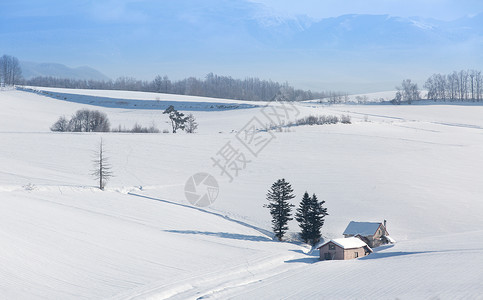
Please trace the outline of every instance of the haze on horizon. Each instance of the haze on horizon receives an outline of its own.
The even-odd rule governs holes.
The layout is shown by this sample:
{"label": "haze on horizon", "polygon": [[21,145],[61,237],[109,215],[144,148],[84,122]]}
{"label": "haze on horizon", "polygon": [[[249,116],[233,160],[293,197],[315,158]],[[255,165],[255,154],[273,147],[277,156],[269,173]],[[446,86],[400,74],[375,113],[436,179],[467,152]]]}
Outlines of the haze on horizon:
{"label": "haze on horizon", "polygon": [[483,3],[477,0],[461,1],[448,0],[438,1],[391,1],[375,0],[362,2],[354,0],[346,1],[343,6],[336,0],[325,1],[305,0],[298,1],[254,0],[164,1],[147,0],[97,1],[92,0],[71,2],[56,0],[42,1],[3,0],[0,15],[0,53],[13,55],[24,61],[61,63],[73,67],[88,65],[111,77],[130,76],[140,79],[151,80],[158,74],[177,79],[191,76],[202,77],[211,72],[236,78],[255,77],[289,83],[297,87],[316,91],[337,90],[352,92],[367,92],[393,89],[403,78],[411,78],[422,85],[427,77],[436,72],[447,73],[454,70],[478,68],[483,61],[482,49]]}

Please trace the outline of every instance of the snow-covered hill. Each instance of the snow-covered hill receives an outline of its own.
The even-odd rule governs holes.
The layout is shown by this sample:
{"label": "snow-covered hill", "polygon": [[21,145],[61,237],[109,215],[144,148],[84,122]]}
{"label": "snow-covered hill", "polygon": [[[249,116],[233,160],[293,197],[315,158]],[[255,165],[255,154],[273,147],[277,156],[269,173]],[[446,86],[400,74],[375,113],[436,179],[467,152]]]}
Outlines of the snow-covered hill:
{"label": "snow-covered hill", "polygon": [[[113,125],[154,124],[161,129],[169,129],[167,116],[159,109],[146,109],[96,106],[29,92],[10,90],[0,92],[0,223],[0,299],[199,299],[203,298],[270,299],[344,299],[430,298],[451,299],[476,299],[482,296],[483,218],[483,190],[478,180],[483,167],[482,106],[392,106],[386,105],[342,106],[297,105],[298,117],[310,114],[351,114],[353,124],[294,127],[288,131],[272,132],[274,138],[254,157],[237,140],[237,134],[254,117],[264,123],[263,107],[223,110],[192,111],[200,124],[198,134],[52,133],[49,128],[61,114],[68,116],[83,107],[105,111]],[[399,243],[364,258],[348,261],[317,262],[317,252],[302,244],[274,242],[271,237],[269,212],[264,206],[266,192],[273,182],[283,177],[291,183],[297,196],[293,201],[296,205],[306,190],[325,200],[329,211],[322,233],[327,238],[340,237],[348,221],[388,221],[388,231]],[[184,188],[186,180],[196,172],[209,172],[219,181],[219,196],[209,208],[192,207],[185,198]],[[228,100],[189,98],[181,96],[111,91],[73,91],[43,89],[53,93],[78,94],[99,98],[162,101],[232,103]],[[104,192],[97,190],[91,176],[93,152],[102,136],[115,175]],[[211,161],[228,142],[250,160],[231,182]],[[291,222],[290,232],[298,231],[296,223]]]}

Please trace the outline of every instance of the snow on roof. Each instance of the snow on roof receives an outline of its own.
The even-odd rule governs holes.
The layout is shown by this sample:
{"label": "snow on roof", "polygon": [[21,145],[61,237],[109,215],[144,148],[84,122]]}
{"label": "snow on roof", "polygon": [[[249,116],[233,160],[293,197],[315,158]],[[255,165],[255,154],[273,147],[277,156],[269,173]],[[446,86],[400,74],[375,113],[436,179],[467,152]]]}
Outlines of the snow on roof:
{"label": "snow on roof", "polygon": [[329,241],[326,242],[319,247],[320,248],[327,244],[331,242],[339,246],[344,249],[350,249],[354,248],[367,247],[370,249],[365,242],[360,239],[356,237],[348,237],[350,238],[345,238],[333,239]]}
{"label": "snow on roof", "polygon": [[388,240],[388,242],[393,244],[397,242],[393,239],[393,238],[388,235],[383,236]]}
{"label": "snow on roof", "polygon": [[355,235],[359,234],[363,236],[374,235],[381,224],[382,223],[374,222],[359,222],[351,221],[345,230],[343,234],[346,235]]}

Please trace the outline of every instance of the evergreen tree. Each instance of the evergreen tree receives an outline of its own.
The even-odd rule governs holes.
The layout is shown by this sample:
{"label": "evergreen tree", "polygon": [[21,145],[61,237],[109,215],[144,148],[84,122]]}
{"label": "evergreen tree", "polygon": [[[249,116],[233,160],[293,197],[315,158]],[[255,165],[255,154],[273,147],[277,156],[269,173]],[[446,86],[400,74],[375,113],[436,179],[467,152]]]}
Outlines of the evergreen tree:
{"label": "evergreen tree", "polygon": [[288,229],[288,222],[293,219],[291,216],[291,211],[293,206],[289,201],[295,197],[293,194],[293,190],[290,184],[283,179],[280,179],[273,183],[267,194],[267,199],[270,203],[263,206],[269,208],[272,216],[272,227],[274,231],[276,237],[281,241],[283,236]]}
{"label": "evergreen tree", "polygon": [[301,237],[304,242],[314,245],[320,240],[321,235],[320,231],[325,221],[324,219],[327,214],[328,216],[327,209],[323,207],[324,201],[319,202],[315,193],[311,198],[306,191],[301,202],[299,208],[297,208],[296,219],[299,223],[301,230]]}
{"label": "evergreen tree", "polygon": [[304,242],[307,243],[311,237],[311,232],[312,228],[311,223],[311,217],[312,199],[306,191],[303,196],[302,200],[299,206],[295,215],[297,221],[301,229],[301,237]]}
{"label": "evergreen tree", "polygon": [[185,117],[183,113],[179,112],[175,109],[173,105],[171,105],[162,113],[164,114],[168,114],[169,117],[171,121],[173,132],[174,133],[176,133],[177,129],[185,130],[185,123],[187,122],[188,118],[189,117]]}
{"label": "evergreen tree", "polygon": [[321,229],[325,222],[325,216],[328,216],[327,209],[323,205],[326,203],[323,200],[319,202],[315,194],[312,195],[311,202],[311,210],[310,208],[311,214],[312,230],[310,238],[312,242],[311,244],[314,245],[320,241],[321,233]]}

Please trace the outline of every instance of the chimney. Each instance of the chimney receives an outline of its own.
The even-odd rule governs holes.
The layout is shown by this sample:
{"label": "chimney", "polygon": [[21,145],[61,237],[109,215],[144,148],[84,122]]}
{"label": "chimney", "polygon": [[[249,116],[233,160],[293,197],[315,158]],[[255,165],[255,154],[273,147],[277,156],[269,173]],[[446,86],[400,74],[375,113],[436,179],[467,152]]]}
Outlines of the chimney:
{"label": "chimney", "polygon": [[386,219],[384,219],[384,220],[384,227],[387,232]]}

